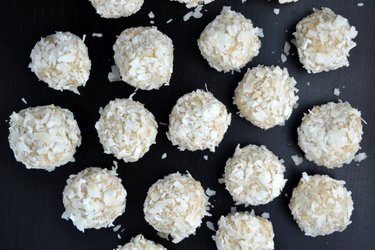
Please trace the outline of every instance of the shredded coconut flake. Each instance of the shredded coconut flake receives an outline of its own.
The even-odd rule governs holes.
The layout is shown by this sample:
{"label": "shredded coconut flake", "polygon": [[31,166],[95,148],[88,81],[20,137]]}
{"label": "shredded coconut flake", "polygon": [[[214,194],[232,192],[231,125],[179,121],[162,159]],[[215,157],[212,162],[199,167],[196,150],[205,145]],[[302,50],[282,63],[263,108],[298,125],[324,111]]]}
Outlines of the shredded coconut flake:
{"label": "shredded coconut flake", "polygon": [[155,18],[155,16],[153,12],[151,10],[148,15],[149,18],[151,19]]}
{"label": "shredded coconut flake", "polygon": [[214,227],[214,224],[212,222],[208,221],[206,223],[207,228],[213,231],[216,231]]}
{"label": "shredded coconut flake", "polygon": [[206,191],[206,195],[209,197],[216,195],[216,191],[214,190],[209,189],[211,188],[207,188]]}
{"label": "shredded coconut flake", "polygon": [[266,219],[269,219],[270,218],[270,214],[266,212],[265,212],[261,214],[261,218],[262,217]]}
{"label": "shredded coconut flake", "polygon": [[25,98],[21,98],[21,101],[25,104],[27,104],[27,100],[26,102]]}
{"label": "shredded coconut flake", "polygon": [[205,161],[206,160],[207,162],[208,158],[208,155],[204,155],[203,157]]}
{"label": "shredded coconut flake", "polygon": [[121,229],[121,224],[120,224],[118,225],[117,225],[113,227],[113,231],[115,232],[119,231],[120,227]]}
{"label": "shredded coconut flake", "polygon": [[340,91],[339,88],[335,88],[333,92],[333,93],[335,96],[339,96],[340,95]]}
{"label": "shredded coconut flake", "polygon": [[285,54],[283,52],[281,55],[281,62],[284,63],[287,61],[287,58]]}
{"label": "shredded coconut flake", "polygon": [[167,158],[167,153],[163,153],[161,157],[161,159],[163,159]]}
{"label": "shredded coconut flake", "polygon": [[364,3],[357,3],[358,8],[359,7],[363,7],[364,5]]}
{"label": "shredded coconut flake", "polygon": [[273,11],[275,14],[275,15],[279,15],[280,11],[280,9],[276,8],[274,8]]}
{"label": "shredded coconut flake", "polygon": [[100,38],[104,36],[103,35],[102,33],[92,33],[92,37],[96,37]]}
{"label": "shredded coconut flake", "polygon": [[304,158],[297,155],[292,155],[291,158],[296,166],[299,166],[301,163],[302,165],[303,159]]}
{"label": "shredded coconut flake", "polygon": [[364,160],[368,157],[366,153],[362,152],[363,153],[357,153],[359,154],[355,155],[354,160],[356,162],[360,162]]}

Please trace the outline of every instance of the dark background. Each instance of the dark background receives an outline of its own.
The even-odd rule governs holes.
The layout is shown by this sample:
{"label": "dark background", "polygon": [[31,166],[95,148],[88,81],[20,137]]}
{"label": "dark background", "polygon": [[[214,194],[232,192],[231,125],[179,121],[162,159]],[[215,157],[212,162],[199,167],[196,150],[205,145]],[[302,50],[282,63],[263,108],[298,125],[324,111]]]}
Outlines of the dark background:
{"label": "dark background", "polygon": [[[221,215],[226,215],[234,204],[229,194],[217,180],[222,175],[226,159],[232,155],[237,144],[264,144],[277,155],[285,160],[287,184],[282,194],[268,205],[254,207],[257,214],[269,211],[274,228],[276,249],[375,249],[375,197],[375,170],[372,163],[375,151],[374,137],[375,73],[374,59],[375,17],[375,0],[304,0],[286,5],[278,5],[276,0],[249,0],[243,4],[238,0],[217,0],[203,8],[207,10],[202,18],[183,22],[181,17],[188,12],[184,5],[166,0],[146,0],[142,10],[131,17],[114,20],[101,19],[87,0],[0,0],[1,47],[0,74],[2,87],[0,93],[0,148],[1,164],[0,185],[0,249],[112,249],[140,233],[170,249],[216,249],[211,237],[214,233],[205,226],[207,220],[216,223]],[[168,141],[165,134],[167,127],[160,125],[156,143],[140,161],[130,164],[119,162],[119,174],[128,193],[126,212],[115,221],[115,225],[121,224],[125,230],[118,239],[112,228],[80,232],[69,222],[60,218],[64,210],[61,194],[68,176],[90,166],[112,167],[113,156],[104,154],[93,125],[99,118],[98,110],[112,99],[128,97],[135,89],[124,83],[108,83],[107,75],[113,62],[112,44],[123,29],[134,26],[150,25],[148,15],[151,10],[155,13],[155,26],[172,38],[175,48],[174,70],[170,86],[156,91],[138,91],[134,98],[143,103],[155,116],[158,122],[168,122],[168,115],[177,99],[184,94],[207,84],[209,90],[224,103],[232,114],[232,123],[224,139],[215,153],[207,152],[181,152]],[[278,127],[265,131],[255,127],[237,115],[232,101],[233,91],[244,73],[220,73],[209,67],[199,52],[196,41],[204,27],[219,13],[223,5],[231,5],[234,10],[241,12],[265,31],[260,54],[246,66],[251,67],[261,64],[286,66],[298,82],[300,102],[285,127]],[[8,132],[7,120],[12,111],[18,111],[29,106],[45,105],[53,103],[73,111],[82,131],[83,142],[76,154],[76,162],[67,164],[50,173],[42,170],[28,170],[20,163],[16,162],[7,142]],[[361,111],[368,125],[364,125],[364,136],[361,149],[370,156],[358,166],[354,163],[335,170],[319,167],[305,160],[302,165],[296,167],[289,156],[296,154],[303,155],[296,143],[296,130],[304,113],[314,105],[339,99],[348,101]],[[196,234],[176,245],[158,237],[153,229],[145,222],[142,209],[147,190],[157,180],[170,173],[188,170],[206,188],[217,190],[217,195],[210,199],[213,204],[212,217],[205,219]],[[358,45],[351,52],[350,67],[316,75],[307,74],[298,61],[296,55],[290,56],[285,64],[280,63],[280,56],[285,40],[290,41],[296,23],[315,8],[326,6],[348,18],[351,24],[357,27],[359,34],[355,40]],[[321,173],[347,182],[346,187],[352,191],[355,209],[351,218],[353,222],[344,232],[322,237],[313,238],[304,236],[293,219],[287,206],[292,189],[296,186],[303,170],[310,174]],[[36,76],[27,68],[31,49],[40,38],[56,31],[70,31],[81,37],[85,33],[92,65],[90,78],[85,88],[80,88],[81,95],[53,90],[37,80]],[[335,87],[341,88],[340,97],[332,95]],[[104,33],[102,38],[91,37],[92,32]],[[280,15],[274,15],[273,8],[280,8]],[[165,151],[169,155],[165,160],[159,159]],[[237,210],[249,210],[253,208],[239,206]],[[356,2],[365,2],[364,7],[358,7]],[[26,98],[28,105],[22,103],[21,98]],[[209,158],[207,162],[203,158],[205,153]],[[172,17],[172,23],[165,24]]]}

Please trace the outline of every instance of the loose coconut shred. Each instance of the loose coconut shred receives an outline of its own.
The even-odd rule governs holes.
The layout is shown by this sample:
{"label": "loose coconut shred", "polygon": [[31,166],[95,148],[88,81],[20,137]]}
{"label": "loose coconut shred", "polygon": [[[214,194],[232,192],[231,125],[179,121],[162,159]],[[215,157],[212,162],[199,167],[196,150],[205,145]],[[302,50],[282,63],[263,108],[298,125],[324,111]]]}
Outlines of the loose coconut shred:
{"label": "loose coconut shred", "polygon": [[8,137],[10,148],[13,150],[16,160],[24,164],[29,169],[44,169],[48,171],[53,171],[54,169],[69,162],[73,162],[76,149],[81,143],[81,135],[80,130],[72,112],[53,105],[41,106],[24,109],[17,113],[13,112],[10,118],[9,137]]}
{"label": "loose coconut shred", "polygon": [[203,216],[210,214],[205,210],[208,205],[208,198],[205,194],[200,182],[193,179],[190,174],[182,175],[178,173],[171,174],[153,184],[148,191],[146,199],[144,203],[144,212],[146,221],[157,231],[166,236],[171,235],[173,243],[177,243],[192,234],[195,234],[196,229],[201,225]]}
{"label": "loose coconut shred", "polygon": [[299,99],[297,95],[298,89],[295,88],[296,82],[293,77],[290,77],[286,68],[281,69],[279,66],[261,66],[261,65],[248,70],[244,77],[235,90],[234,103],[238,108],[240,112],[240,115],[249,121],[254,125],[264,129],[268,129],[278,125],[283,125],[289,118],[293,110],[293,107]]}
{"label": "loose coconut shred", "polygon": [[304,172],[298,185],[293,191],[289,206],[294,218],[305,235],[314,237],[326,235],[345,230],[347,226],[351,223],[350,219],[353,209],[353,203],[350,190],[349,192],[344,186],[345,182],[340,180],[333,179],[326,175],[316,175],[310,176],[305,173]]}
{"label": "loose coconut shred", "polygon": [[299,1],[297,0],[279,0],[279,3],[281,4],[295,2]]}
{"label": "loose coconut shred", "polygon": [[306,158],[320,166],[324,166],[328,168],[332,168],[341,167],[345,164],[349,164],[354,158],[357,151],[359,150],[363,132],[362,128],[361,113],[356,109],[351,107],[348,102],[342,103],[336,103],[330,102],[320,106],[315,106],[309,113],[304,115],[301,126],[297,129],[298,135],[298,144],[305,154]]}
{"label": "loose coconut shred", "polygon": [[121,183],[121,179],[117,177],[116,169],[111,170],[94,167],[89,167],[75,175],[70,176],[63,192],[63,203],[66,211],[61,215],[63,219],[70,219],[73,223],[80,231],[84,232],[85,229],[93,228],[98,229],[113,226],[113,221],[125,211],[127,192]]}
{"label": "loose coconut shred", "polygon": [[300,61],[308,72],[309,73],[319,73],[325,71],[335,70],[344,66],[349,66],[349,51],[357,45],[352,39],[356,37],[358,33],[355,27],[350,25],[347,19],[334,13],[330,8],[322,8],[321,10],[313,9],[313,13],[301,20],[296,27],[296,32],[293,33],[296,39],[296,44]]}
{"label": "loose coconut shred", "polygon": [[89,0],[100,16],[104,18],[114,18],[127,17],[134,14],[140,10],[144,2],[144,0]]}
{"label": "loose coconut shred", "polygon": [[114,60],[120,72],[122,80],[134,87],[144,90],[158,89],[164,85],[168,85],[173,71],[173,46],[172,41],[169,37],[157,30],[157,27],[138,27],[134,28],[129,28],[124,30],[117,39],[113,47],[114,53]]}
{"label": "loose coconut shred", "polygon": [[274,234],[272,224],[269,220],[259,216],[255,216],[254,213],[242,212],[236,212],[236,213],[221,217],[218,223],[218,229],[214,238],[218,250],[248,249],[270,250],[274,249],[274,240],[273,242]]}
{"label": "loose coconut shred", "polygon": [[212,2],[215,0],[170,0],[173,1],[177,1],[181,3],[186,4],[186,7],[189,8],[198,7],[196,6],[207,4]]}
{"label": "loose coconut shred", "polygon": [[241,14],[234,11],[228,10],[217,16],[211,23],[210,22],[201,34],[198,40],[198,44],[201,54],[208,62],[210,66],[220,72],[221,71],[227,72],[235,70],[238,71],[256,56],[258,55],[261,44],[259,37],[263,37],[263,31],[259,28],[254,28],[251,20],[246,18]]}
{"label": "loose coconut shred", "polygon": [[215,151],[215,147],[217,147],[223,138],[231,121],[231,114],[228,113],[226,107],[209,92],[206,92],[202,90],[197,90],[180,97],[169,115],[169,129],[167,133],[168,139],[182,151],[186,149],[192,151],[209,149],[213,152]]}
{"label": "loose coconut shred", "polygon": [[285,168],[276,155],[275,155],[264,146],[249,145],[241,149],[239,145],[238,145],[232,158],[229,158],[226,163],[224,177],[226,189],[229,191],[237,205],[239,204],[250,205],[258,205],[265,204],[271,201],[276,197],[279,196],[287,181],[284,177]]}
{"label": "loose coconut shred", "polygon": [[166,248],[159,244],[157,244],[154,242],[150,240],[148,240],[142,235],[140,234],[135,237],[131,238],[130,242],[126,243],[124,246],[120,246],[115,250],[166,250]]}
{"label": "loose coconut shred", "polygon": [[91,64],[88,53],[88,49],[82,40],[77,36],[69,32],[56,32],[56,34],[50,35],[37,42],[32,51],[30,56],[31,60],[29,67],[37,76],[39,80],[47,83],[49,87],[59,91],[70,90],[77,94],[79,94],[77,87],[85,86],[90,74]]}

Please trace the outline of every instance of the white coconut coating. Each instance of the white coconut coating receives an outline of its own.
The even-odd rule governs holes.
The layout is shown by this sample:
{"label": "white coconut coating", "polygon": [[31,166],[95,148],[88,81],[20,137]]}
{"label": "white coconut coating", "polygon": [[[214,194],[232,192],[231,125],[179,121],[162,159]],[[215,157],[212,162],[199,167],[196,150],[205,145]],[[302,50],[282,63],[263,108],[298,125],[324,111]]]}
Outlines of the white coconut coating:
{"label": "white coconut coating", "polygon": [[293,191],[289,206],[292,214],[297,223],[305,235],[314,237],[321,236],[343,231],[351,223],[350,219],[353,209],[353,201],[351,196],[351,192],[344,187],[345,181],[333,179],[326,175],[316,175],[310,176],[305,173],[304,172],[298,185]]}
{"label": "white coconut coating", "polygon": [[323,105],[315,106],[303,117],[301,125],[297,130],[298,134],[298,144],[305,154],[306,158],[320,166],[324,166],[328,168],[332,168],[341,167],[345,164],[349,164],[353,160],[356,153],[359,150],[363,132],[362,127],[361,113],[347,102],[343,103],[336,103],[330,102]]}
{"label": "white coconut coating", "polygon": [[43,169],[52,172],[55,168],[74,161],[74,155],[81,142],[81,135],[80,130],[72,112],[53,105],[40,106],[27,108],[17,113],[13,112],[10,118],[9,137],[8,137],[10,148],[13,150],[16,160],[24,164],[29,169]]}
{"label": "white coconut coating", "polygon": [[299,1],[297,0],[279,0],[279,3],[281,4],[295,2]]}
{"label": "white coconut coating", "polygon": [[140,10],[144,2],[144,0],[89,0],[100,16],[104,18],[114,18],[127,17],[134,14]]}
{"label": "white coconut coating", "polygon": [[218,222],[218,229],[214,238],[218,250],[232,250],[236,249],[263,250],[270,250],[274,249],[274,240],[273,242],[274,235],[272,223],[268,220],[262,217],[253,215],[255,213],[243,212],[237,212],[226,216],[222,216]]}
{"label": "white coconut coating", "polygon": [[201,34],[198,40],[198,44],[201,54],[208,62],[210,66],[218,71],[222,71],[226,72],[235,70],[239,70],[259,54],[259,50],[261,46],[261,42],[259,38],[263,36],[263,32],[262,29],[256,27],[254,28],[251,20],[246,18],[240,13],[229,10],[219,15],[210,23],[207,26]]}
{"label": "white coconut coating", "polygon": [[173,243],[177,243],[190,235],[195,233],[196,229],[201,225],[202,219],[205,215],[209,215],[206,211],[206,206],[208,202],[208,199],[199,181],[194,180],[189,174],[183,175],[177,172],[178,173],[171,174],[159,180],[149,188],[146,199],[144,203],[144,212],[146,221],[157,231],[168,237],[170,234]]}
{"label": "white coconut coating", "polygon": [[284,177],[285,168],[281,161],[269,150],[264,146],[248,145],[242,148],[238,145],[233,156],[227,160],[225,168],[224,181],[226,188],[230,193],[236,203],[237,204],[252,205],[254,206],[268,203],[279,196],[287,181]]}
{"label": "white coconut coating", "polygon": [[186,7],[189,8],[198,7],[196,6],[207,4],[212,2],[215,0],[170,0],[173,1],[177,1],[181,3],[186,4]]}
{"label": "white coconut coating", "polygon": [[297,25],[296,30],[293,34],[295,36],[296,46],[298,51],[299,59],[305,69],[310,73],[319,73],[325,71],[335,70],[344,66],[349,66],[349,62],[348,59],[350,50],[356,46],[356,44],[353,40],[358,34],[354,26],[351,26],[346,18],[336,14],[330,8],[322,8],[321,10],[313,9],[313,13],[301,20]]}
{"label": "white coconut coating", "polygon": [[127,192],[121,183],[121,179],[117,177],[116,170],[111,170],[95,167],[87,168],[75,175],[70,175],[63,192],[63,202],[65,210],[61,218],[68,220],[70,219],[77,228],[81,231],[92,228],[98,229],[113,226],[113,221],[125,211]]}
{"label": "white coconut coating", "polygon": [[140,234],[135,237],[131,238],[130,242],[129,242],[122,246],[120,246],[115,250],[166,250],[166,248],[159,244],[157,244],[154,242],[150,240],[148,240],[142,235]]}
{"label": "white coconut coating", "polygon": [[157,27],[137,27],[135,28],[129,28],[124,30],[117,39],[113,47],[114,53],[114,59],[116,64],[119,69],[122,80],[132,86],[144,90],[158,89],[164,85],[168,85],[173,71],[173,46],[172,41],[168,36],[157,30]]}
{"label": "white coconut coating", "polygon": [[151,145],[155,143],[158,125],[153,114],[144,107],[144,105],[136,101],[129,99],[116,99],[109,102],[104,108],[99,110],[100,118],[95,125],[101,143],[106,154],[113,154],[117,159],[124,160],[124,162],[134,162],[138,160],[148,152]]}
{"label": "white coconut coating", "polygon": [[31,61],[29,67],[37,76],[39,80],[47,83],[49,87],[59,91],[68,90],[75,92],[73,93],[79,94],[77,87],[85,86],[90,74],[91,64],[88,53],[88,50],[82,39],[75,35],[69,32],[56,32],[56,34],[50,35],[38,41],[32,50],[30,57]]}
{"label": "white coconut coating", "polygon": [[178,99],[169,116],[169,129],[167,133],[168,139],[182,151],[186,149],[192,151],[209,149],[213,152],[222,140],[231,122],[231,114],[227,112],[225,105],[215,98],[212,93],[201,90],[197,90],[184,95]]}
{"label": "white coconut coating", "polygon": [[263,129],[268,129],[278,125],[284,125],[286,120],[288,120],[293,110],[293,107],[299,99],[297,95],[298,89],[295,88],[296,82],[294,78],[289,76],[289,74],[286,68],[281,69],[279,66],[262,66],[260,65],[247,71],[244,77],[235,90],[234,99],[234,104],[238,107],[241,117],[243,117],[254,125]]}

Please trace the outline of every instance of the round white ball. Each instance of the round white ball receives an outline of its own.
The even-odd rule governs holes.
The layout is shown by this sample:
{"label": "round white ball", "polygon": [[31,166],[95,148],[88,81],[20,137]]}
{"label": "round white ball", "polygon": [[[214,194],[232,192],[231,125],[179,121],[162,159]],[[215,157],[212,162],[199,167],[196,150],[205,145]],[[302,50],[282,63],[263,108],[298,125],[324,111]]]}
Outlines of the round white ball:
{"label": "round white ball", "polygon": [[257,66],[247,71],[244,77],[235,90],[234,103],[238,108],[241,116],[252,123],[254,125],[263,129],[268,129],[278,125],[284,125],[291,115],[294,106],[298,100],[298,96],[295,94],[299,91],[295,88],[296,82],[293,77],[290,77],[286,68],[281,69],[279,66]]}
{"label": "round white ball", "polygon": [[96,229],[113,226],[113,221],[125,211],[127,192],[121,183],[121,179],[117,177],[116,171],[94,167],[87,168],[75,175],[71,175],[68,180],[63,192],[63,202],[65,209],[62,218],[69,220],[69,218],[80,231],[84,232],[85,229],[95,228]]}
{"label": "round white ball", "polygon": [[246,206],[250,205],[254,206],[258,205],[267,204],[275,198],[279,196],[287,181],[284,177],[285,168],[280,159],[264,146],[249,145],[241,149],[238,145],[233,156],[227,160],[225,168],[224,181],[226,188],[230,193],[237,205],[238,204],[243,204]]}
{"label": "round white ball", "polygon": [[173,243],[177,243],[190,235],[195,233],[196,230],[201,224],[203,217],[208,214],[206,211],[206,207],[208,200],[200,183],[192,178],[189,174],[185,175],[181,175],[180,173],[175,173],[167,176],[153,184],[148,191],[146,199],[144,203],[144,212],[146,221],[156,230],[167,237],[170,235]]}
{"label": "round white ball", "polygon": [[122,246],[120,246],[115,250],[166,250],[166,248],[159,244],[157,244],[154,242],[150,240],[148,240],[141,234],[140,234],[135,237],[131,238],[130,242],[129,242]]}
{"label": "round white ball", "polygon": [[349,164],[354,158],[357,151],[359,150],[363,132],[362,127],[361,113],[347,102],[343,103],[336,103],[330,102],[323,105],[315,106],[303,117],[301,125],[297,130],[298,134],[298,144],[305,154],[306,158],[320,166],[324,166],[328,168],[332,168],[341,167],[345,164]]}
{"label": "round white ball", "polygon": [[180,150],[184,150],[186,149],[192,151],[209,149],[213,152],[222,140],[231,122],[231,114],[228,113],[225,105],[215,98],[210,92],[206,92],[202,90],[197,90],[186,94],[179,98],[176,104],[173,108],[169,116],[169,129],[167,133],[167,137],[171,141],[173,145],[177,145]]}
{"label": "round white ball", "polygon": [[117,39],[113,47],[114,53],[114,59],[116,64],[119,69],[122,80],[132,86],[144,90],[158,89],[164,85],[168,85],[173,71],[173,46],[172,41],[168,36],[157,30],[157,27],[137,27],[135,28],[129,28],[123,31]]}
{"label": "round white ball", "polygon": [[91,66],[91,62],[88,54],[88,50],[82,39],[75,35],[69,32],[56,32],[56,34],[50,35],[38,41],[32,50],[30,57],[31,57],[31,62],[28,67],[37,75],[39,80],[47,83],[49,87],[59,91],[68,90],[75,92],[73,93],[79,94],[77,87],[85,86],[89,78]]}
{"label": "round white ball", "polygon": [[52,171],[56,168],[69,162],[73,162],[76,149],[81,143],[81,135],[80,130],[72,112],[53,105],[47,105],[24,109],[17,113],[13,112],[10,118],[9,137],[8,137],[10,148],[13,150],[16,160],[24,164],[29,169],[43,169],[48,171]]}
{"label": "round white ball", "polygon": [[191,8],[199,6],[213,2],[215,0],[170,0],[173,1],[177,1],[181,3],[186,4],[187,9],[188,8]]}
{"label": "round white ball", "polygon": [[274,240],[273,242],[274,235],[272,223],[266,219],[258,216],[255,216],[254,213],[242,212],[237,212],[226,216],[222,216],[218,222],[218,229],[214,238],[218,250],[248,249],[270,250],[274,249]]}
{"label": "round white ball", "polygon": [[294,33],[296,45],[298,51],[299,59],[305,69],[310,73],[319,73],[325,71],[335,70],[344,66],[349,66],[349,62],[348,59],[350,50],[356,46],[356,44],[353,40],[358,34],[354,26],[350,26],[348,20],[340,15],[335,14],[330,8],[322,8],[321,10],[313,9],[314,12],[300,21],[297,25]]}
{"label": "round white ball", "polygon": [[107,104],[104,109],[100,108],[100,118],[95,126],[101,143],[106,154],[113,154],[117,159],[124,160],[124,162],[134,162],[138,160],[148,152],[151,145],[155,143],[158,125],[153,114],[144,107],[144,105],[136,101],[129,99],[115,99]]}
{"label": "round white ball", "polygon": [[229,10],[219,15],[210,23],[207,26],[201,34],[198,40],[198,44],[201,54],[208,62],[210,66],[218,71],[222,71],[226,72],[235,70],[239,70],[259,54],[259,50],[261,46],[261,42],[259,38],[263,36],[262,29],[254,28],[251,20],[246,18],[240,13]]}
{"label": "round white ball", "polygon": [[304,172],[298,185],[293,191],[289,206],[292,214],[297,223],[305,235],[314,237],[326,235],[345,230],[347,226],[351,223],[350,219],[353,209],[353,201],[351,196],[351,192],[344,187],[345,182],[340,180],[333,179],[326,175],[316,175],[310,176],[305,173]]}
{"label": "round white ball", "polygon": [[104,18],[114,18],[127,17],[134,14],[140,10],[144,2],[144,0],[89,0],[100,16]]}

